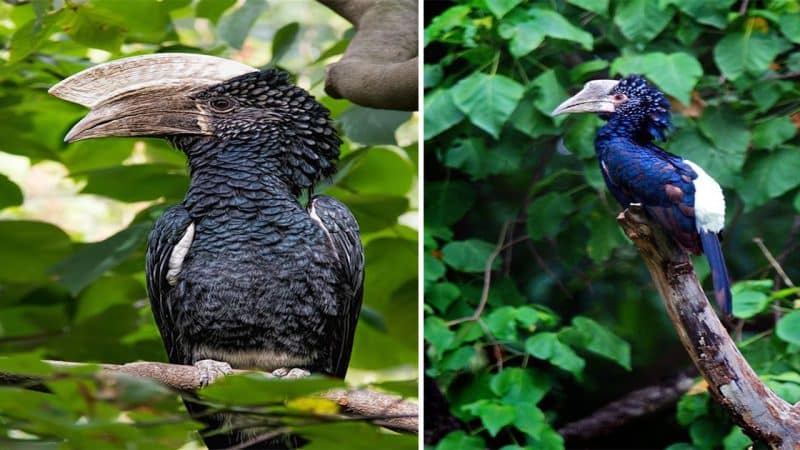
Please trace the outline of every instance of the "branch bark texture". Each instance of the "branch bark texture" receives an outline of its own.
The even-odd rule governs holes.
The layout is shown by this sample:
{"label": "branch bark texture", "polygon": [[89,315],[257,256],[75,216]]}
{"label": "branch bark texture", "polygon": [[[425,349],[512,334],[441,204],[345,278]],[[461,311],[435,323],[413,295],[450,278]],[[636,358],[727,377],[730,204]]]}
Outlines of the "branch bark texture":
{"label": "branch bark texture", "polygon": [[[368,418],[371,423],[400,432],[418,433],[418,404],[398,396],[378,391],[351,388],[353,389],[335,389],[321,394],[322,397],[333,401],[340,405],[344,413],[350,416]],[[175,390],[192,391],[201,388],[199,371],[193,366],[154,362],[134,362],[121,365],[111,364],[100,364],[102,376],[112,376],[122,374],[151,379]],[[42,389],[35,385],[39,379],[34,376],[11,373],[0,372],[0,385],[25,384],[34,389]],[[56,368],[82,366],[87,364],[61,361],[44,361]],[[244,373],[249,371],[234,370],[234,373]],[[266,372],[264,376],[272,376]]]}
{"label": "branch bark texture", "polygon": [[359,105],[375,108],[414,111],[418,106],[418,21],[417,0],[320,0],[320,2],[356,26],[356,32],[342,58],[337,62],[327,67],[325,91],[334,98],[346,98]]}
{"label": "branch bark texture", "polygon": [[[681,373],[661,384],[647,387],[633,391],[623,397],[611,402],[584,418],[564,425],[557,432],[567,441],[586,441],[595,437],[605,435],[644,416],[658,411],[675,404],[685,392],[689,390],[694,382],[694,377],[687,373]],[[692,369],[691,374],[697,375]]]}
{"label": "branch bark texture", "polygon": [[648,218],[640,206],[633,205],[617,217],[624,231],[637,247],[665,304],[666,309],[683,345],[700,372],[707,382],[711,393],[718,403],[724,407],[751,438],[761,440],[776,449],[800,449],[800,409],[784,401],[764,385],[741,354],[711,306],[697,279],[688,255],[652,221]]}

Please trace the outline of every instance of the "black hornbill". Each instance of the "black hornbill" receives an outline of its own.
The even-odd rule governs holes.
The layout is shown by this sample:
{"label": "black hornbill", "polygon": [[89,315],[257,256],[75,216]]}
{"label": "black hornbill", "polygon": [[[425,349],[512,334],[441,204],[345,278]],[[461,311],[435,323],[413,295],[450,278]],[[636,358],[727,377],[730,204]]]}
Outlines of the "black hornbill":
{"label": "black hornbill", "polygon": [[[311,194],[316,183],[334,173],[341,143],[325,109],[309,93],[291,83],[286,74],[274,69],[258,70],[230,60],[194,54],[157,54],[127,58],[99,65],[65,79],[50,90],[54,96],[92,108],[90,112],[68,132],[66,142],[109,136],[153,136],[165,138],[187,155],[191,178],[190,187],[183,201],[167,210],[157,221],[147,243],[146,278],[152,309],[171,362],[198,366],[204,385],[233,367],[271,371],[277,376],[302,376],[309,372],[345,377],[362,300],[364,261],[356,220],[346,206],[331,197]],[[253,434],[235,432],[203,436],[209,448],[222,448],[251,439]],[[230,424],[231,417],[205,417],[211,431]],[[297,199],[303,191],[310,193],[306,208]],[[198,404],[186,402],[191,413],[202,409]]]}
{"label": "black hornbill", "polygon": [[583,112],[595,112],[608,121],[597,133],[595,147],[606,184],[612,194],[623,207],[638,202],[655,219],[682,248],[693,254],[705,253],[711,270],[715,296],[721,310],[727,314],[732,313],[732,301],[730,283],[719,240],[725,224],[725,200],[720,185],[697,164],[665,151],[653,143],[654,139],[664,141],[671,124],[670,105],[665,96],[639,75],[631,75],[621,80],[590,80],[579,93],[565,101],[554,110],[552,115]]}

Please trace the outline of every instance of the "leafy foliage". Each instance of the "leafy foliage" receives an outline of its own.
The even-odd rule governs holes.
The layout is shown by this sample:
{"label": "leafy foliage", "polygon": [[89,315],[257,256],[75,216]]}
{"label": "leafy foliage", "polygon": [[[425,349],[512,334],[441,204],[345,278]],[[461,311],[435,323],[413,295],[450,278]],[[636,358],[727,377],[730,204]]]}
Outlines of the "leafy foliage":
{"label": "leafy foliage", "polygon": [[[788,401],[795,402],[799,365],[797,290],[772,277],[772,269],[752,238],[760,237],[795,282],[800,274],[797,247],[800,166],[798,62],[797,34],[800,6],[796,0],[756,2],[674,0],[564,1],[475,0],[428,8],[425,35],[425,288],[426,373],[436,379],[450,403],[451,413],[465,422],[468,429],[449,434],[436,448],[564,448],[565,444],[555,430],[622,395],[690,366],[640,259],[613,219],[619,207],[607,192],[594,156],[593,138],[602,121],[591,115],[552,118],[550,112],[588,80],[641,73],[671,97],[676,128],[665,148],[705,167],[724,186],[729,210],[724,249],[734,286],[734,312],[742,323],[741,348],[761,376]],[[685,397],[676,409],[633,423],[611,436],[573,445],[594,448],[635,448],[742,449],[750,442],[702,392]],[[697,274],[708,283],[708,267],[697,259]]]}
{"label": "leafy foliage", "polygon": [[[9,167],[0,167],[0,331],[2,370],[54,376],[46,384],[54,393],[48,394],[7,387],[0,389],[0,432],[3,448],[176,448],[196,438],[199,425],[189,419],[175,394],[146,381],[130,380],[108,387],[85,372],[54,375],[39,359],[119,363],[141,360],[167,360],[144,293],[144,243],[155,219],[170,205],[181,200],[188,184],[184,157],[161,140],[106,139],[65,145],[62,136],[86,111],[48,95],[46,90],[58,81],[93,64],[130,55],[157,52],[198,52],[235,58],[256,66],[277,66],[287,71],[329,108],[344,137],[340,170],[320,191],[338,197],[350,206],[361,224],[366,253],[365,308],[355,341],[350,376],[351,383],[377,382],[381,388],[414,396],[407,384],[415,384],[417,360],[416,172],[417,168],[416,119],[404,112],[370,110],[328,97],[323,92],[325,64],[343,52],[352,33],[345,22],[317,3],[216,0],[98,0],[57,2],[38,0],[0,3],[0,93],[0,160]],[[350,448],[416,448],[414,437],[389,435],[370,424],[330,420],[337,407],[312,396],[333,382],[323,379],[293,384],[248,378],[227,380],[203,393],[206,400],[221,407],[250,409],[258,417],[277,418],[322,449],[348,442]],[[78,185],[80,194],[50,199],[44,210],[36,207],[43,193],[30,185],[43,182],[33,174],[54,167],[68,175],[67,185]],[[97,223],[77,228],[65,219],[108,207],[112,212]],[[103,224],[121,213],[129,217],[121,228]],[[101,229],[108,230],[99,241],[85,242],[85,235]],[[12,169],[29,164],[29,171]]]}

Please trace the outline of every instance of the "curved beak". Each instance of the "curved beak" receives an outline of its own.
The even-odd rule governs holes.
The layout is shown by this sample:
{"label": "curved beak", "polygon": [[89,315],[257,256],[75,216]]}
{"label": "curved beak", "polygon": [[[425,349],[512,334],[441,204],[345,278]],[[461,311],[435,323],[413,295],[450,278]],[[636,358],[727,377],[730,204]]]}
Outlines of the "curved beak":
{"label": "curved beak", "polygon": [[185,134],[210,134],[209,117],[194,100],[193,93],[256,69],[232,60],[197,54],[163,53],[125,58],[94,66],[71,76],[52,87],[48,92],[59,98],[88,107],[91,111],[68,132],[64,141],[71,142],[83,139],[113,136],[163,136]]}
{"label": "curved beak", "polygon": [[130,92],[120,96],[108,99],[93,107],[90,112],[71,129],[64,138],[65,142],[73,142],[85,139],[104,137],[161,136],[187,134],[209,134],[207,117],[196,105],[190,94],[194,90],[189,86],[170,86],[166,87],[150,87]]}
{"label": "curved beak", "polygon": [[619,80],[593,80],[586,83],[582,90],[559,105],[550,115],[553,116],[570,113],[589,112],[615,112],[615,106],[609,97],[609,93],[617,84]]}

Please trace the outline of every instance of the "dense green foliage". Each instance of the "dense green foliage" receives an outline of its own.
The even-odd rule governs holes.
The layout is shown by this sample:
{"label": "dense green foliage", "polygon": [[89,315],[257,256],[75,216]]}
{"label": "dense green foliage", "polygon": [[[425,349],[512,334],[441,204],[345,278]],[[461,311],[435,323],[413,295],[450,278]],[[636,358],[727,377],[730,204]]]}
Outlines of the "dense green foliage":
{"label": "dense green foliage", "polygon": [[[553,118],[548,113],[588,80],[641,73],[671,97],[675,129],[665,148],[703,166],[725,188],[728,210],[724,249],[733,280],[738,344],[752,365],[776,392],[791,403],[800,400],[800,333],[797,289],[786,289],[752,239],[761,238],[793,280],[800,279],[796,218],[800,208],[800,141],[797,136],[800,89],[796,82],[800,68],[800,2],[793,0],[748,2],[687,0],[563,1],[471,0],[429,11],[425,29],[425,205],[426,373],[435,378],[447,396],[453,414],[467,424],[468,430],[453,432],[438,444],[438,450],[492,448],[562,449],[566,444],[555,430],[634,389],[651,384],[691,366],[642,263],[614,220],[619,207],[606,190],[594,155],[593,138],[602,121],[591,114]],[[699,387],[676,408],[643,418],[612,434],[579,445],[604,448],[741,449],[749,442]],[[694,266],[709,287],[706,262],[699,258]],[[487,306],[473,317],[482,299]]]}
{"label": "dense green foliage", "polygon": [[[231,57],[259,66],[278,66],[292,73],[298,84],[314,93],[330,110],[343,136],[341,171],[319,190],[347,202],[360,222],[366,254],[365,306],[357,333],[349,377],[352,384],[369,384],[416,397],[417,338],[416,119],[406,112],[370,110],[324,95],[324,65],[343,52],[353,32],[345,21],[313,1],[267,3],[262,0],[109,0],[65,1],[35,0],[16,6],[0,2],[0,151],[29,158],[33,168],[57,162],[81,188],[80,201],[68,205],[107,204],[113,198],[116,210],[140,209],[133,222],[102,241],[87,243],[79,232],[31,219],[30,198],[5,170],[0,168],[0,267],[0,370],[55,376],[39,359],[116,363],[139,360],[162,361],[166,359],[146,298],[143,270],[145,241],[154,220],[168,206],[181,200],[188,183],[184,156],[160,140],[109,139],[63,144],[63,136],[87,110],[47,95],[48,88],[65,77],[99,62],[135,54],[172,51],[195,52]],[[108,387],[94,382],[85,369],[47,379],[51,394],[0,386],[0,448],[110,448],[173,449],[195,439],[198,425],[187,418],[177,395],[151,383],[133,379]],[[248,408],[269,419],[282,421],[312,442],[311,448],[331,448],[335,443],[350,448],[416,448],[416,437],[390,434],[364,422],[330,420],[337,406],[309,395],[340,383],[322,379],[284,382],[255,377],[228,377],[204,392],[207,401],[227,407]],[[87,211],[77,210],[63,213],[77,216]],[[60,224],[57,212],[48,220]]]}

